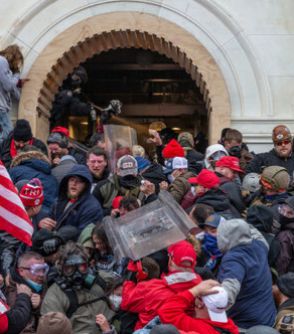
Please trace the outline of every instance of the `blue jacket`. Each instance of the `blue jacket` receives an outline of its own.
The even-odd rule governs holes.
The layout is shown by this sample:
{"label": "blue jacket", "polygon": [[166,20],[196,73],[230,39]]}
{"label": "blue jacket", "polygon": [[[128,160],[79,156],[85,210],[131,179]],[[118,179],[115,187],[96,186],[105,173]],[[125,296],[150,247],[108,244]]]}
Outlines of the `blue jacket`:
{"label": "blue jacket", "polygon": [[[94,196],[90,194],[92,179],[90,172],[86,166],[77,164],[73,166],[70,172],[62,178],[59,188],[59,193],[57,201],[53,206],[51,212],[50,217],[57,221],[57,229],[65,225],[71,225],[77,227],[81,231],[88,225],[91,223],[95,224],[103,219],[103,211],[100,204]],[[67,194],[68,181],[71,176],[78,176],[84,179],[86,183],[86,188],[77,200],[77,201],[66,208],[69,203],[69,200]]]}
{"label": "blue jacket", "polygon": [[38,151],[32,151],[28,152],[23,152],[17,155],[14,159],[10,168],[9,173],[13,182],[15,183],[21,180],[30,180],[33,178],[38,178],[41,180],[44,190],[44,198],[43,207],[51,208],[52,205],[57,197],[58,184],[56,179],[51,173],[51,166],[48,158],[42,153]]}
{"label": "blue jacket", "polygon": [[272,280],[268,262],[268,246],[260,233],[252,226],[248,224],[242,219],[232,219],[220,223],[217,236],[219,249],[225,254],[222,259],[219,269],[218,278],[228,293],[230,302],[234,305],[229,309],[228,314],[240,328],[249,328],[253,326],[260,325],[272,326],[275,320],[276,310],[272,293]]}

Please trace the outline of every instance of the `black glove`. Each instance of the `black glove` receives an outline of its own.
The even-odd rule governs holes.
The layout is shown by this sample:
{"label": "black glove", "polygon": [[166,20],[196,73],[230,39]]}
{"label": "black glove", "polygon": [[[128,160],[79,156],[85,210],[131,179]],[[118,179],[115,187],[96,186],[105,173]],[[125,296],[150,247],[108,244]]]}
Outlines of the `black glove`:
{"label": "black glove", "polygon": [[52,238],[54,239],[50,239],[45,241],[44,240],[43,247],[44,252],[48,254],[48,255],[56,252],[60,244],[61,244],[59,239],[57,238]]}

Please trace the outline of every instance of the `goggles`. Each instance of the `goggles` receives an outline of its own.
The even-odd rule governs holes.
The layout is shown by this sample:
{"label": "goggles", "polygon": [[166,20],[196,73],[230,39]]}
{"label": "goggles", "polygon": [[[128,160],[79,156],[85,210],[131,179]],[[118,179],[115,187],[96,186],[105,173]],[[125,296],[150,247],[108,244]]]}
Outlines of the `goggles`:
{"label": "goggles", "polygon": [[62,268],[63,274],[66,276],[71,276],[77,271],[78,271],[82,274],[86,274],[88,271],[88,265],[87,261],[80,256],[78,255],[73,255],[66,260]]}
{"label": "goggles", "polygon": [[45,264],[33,264],[29,267],[19,267],[19,269],[22,269],[29,270],[32,275],[37,276],[46,276],[49,270],[49,267],[47,263],[43,263]]}

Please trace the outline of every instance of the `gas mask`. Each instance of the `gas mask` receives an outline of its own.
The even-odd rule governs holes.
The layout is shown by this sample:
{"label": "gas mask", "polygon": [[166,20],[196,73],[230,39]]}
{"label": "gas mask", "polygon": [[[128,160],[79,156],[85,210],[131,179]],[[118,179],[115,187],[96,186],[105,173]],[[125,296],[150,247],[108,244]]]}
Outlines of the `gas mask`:
{"label": "gas mask", "polygon": [[86,260],[80,255],[75,254],[68,257],[68,259],[64,263],[62,267],[62,274],[65,279],[69,285],[73,288],[80,291],[83,287],[89,289],[92,287],[95,281],[95,276],[91,272],[88,266],[87,260]]}

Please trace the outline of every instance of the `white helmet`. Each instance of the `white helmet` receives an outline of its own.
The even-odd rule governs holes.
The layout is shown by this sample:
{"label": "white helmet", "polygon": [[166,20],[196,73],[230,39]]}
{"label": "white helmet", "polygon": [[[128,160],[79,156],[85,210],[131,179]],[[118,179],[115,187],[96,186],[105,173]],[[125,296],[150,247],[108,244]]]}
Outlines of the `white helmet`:
{"label": "white helmet", "polygon": [[251,193],[258,191],[261,187],[260,180],[260,175],[256,173],[248,173],[244,178],[242,184],[242,189]]}
{"label": "white helmet", "polygon": [[[219,160],[222,156],[227,156],[229,155],[227,151],[222,144],[215,144],[207,147],[205,154],[204,162],[207,169],[213,169],[209,160],[211,160],[208,158],[213,158],[214,162],[215,161]],[[215,154],[215,158],[213,157]],[[216,153],[220,152],[219,153],[219,154]]]}

